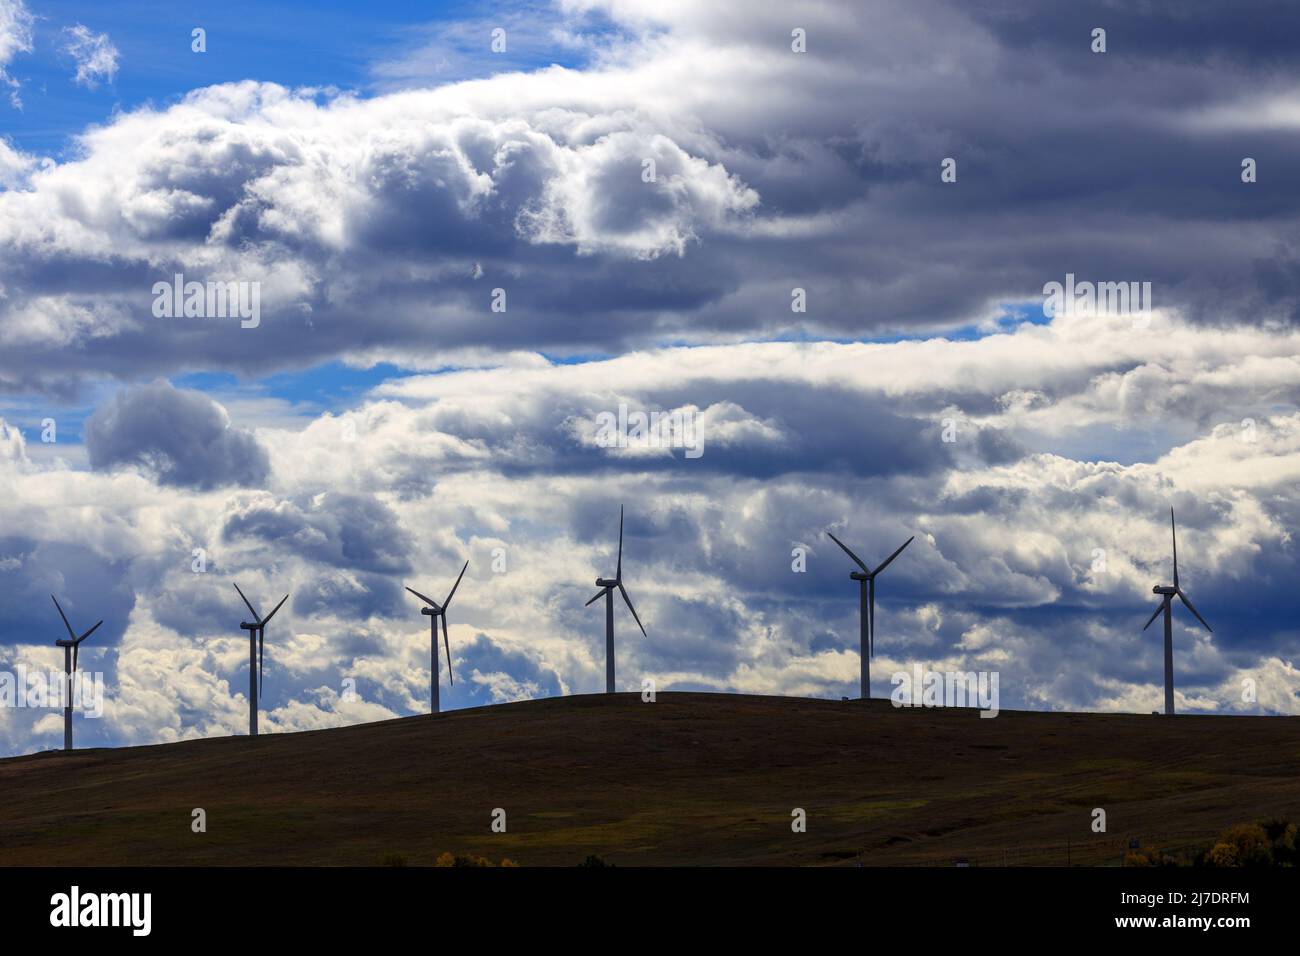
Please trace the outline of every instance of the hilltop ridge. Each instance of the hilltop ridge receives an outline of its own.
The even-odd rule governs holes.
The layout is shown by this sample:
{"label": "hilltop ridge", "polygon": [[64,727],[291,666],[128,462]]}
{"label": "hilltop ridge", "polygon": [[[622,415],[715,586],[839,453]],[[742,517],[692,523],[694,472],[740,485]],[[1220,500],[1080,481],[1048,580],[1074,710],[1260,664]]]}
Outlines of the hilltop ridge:
{"label": "hilltop ridge", "polygon": [[[886,699],[863,702],[695,693],[660,693],[652,704],[631,693],[550,698],[294,734],[215,738],[149,746],[43,753],[0,760],[0,865],[374,865],[396,855],[412,865],[431,864],[441,852],[466,852],[527,865],[575,865],[591,853],[617,865],[718,864],[865,865],[1055,863],[1079,863],[1118,862],[1128,837],[1173,846],[1208,838],[1228,825],[1264,816],[1300,817],[1300,722],[1284,718],[1003,712],[993,720],[966,709],[894,709]],[[1107,834],[1091,833],[1092,811],[1100,806],[1107,814]],[[193,809],[206,811],[207,833],[191,832]],[[808,815],[805,834],[790,830],[795,807]],[[495,808],[506,810],[506,833],[489,829]]]}

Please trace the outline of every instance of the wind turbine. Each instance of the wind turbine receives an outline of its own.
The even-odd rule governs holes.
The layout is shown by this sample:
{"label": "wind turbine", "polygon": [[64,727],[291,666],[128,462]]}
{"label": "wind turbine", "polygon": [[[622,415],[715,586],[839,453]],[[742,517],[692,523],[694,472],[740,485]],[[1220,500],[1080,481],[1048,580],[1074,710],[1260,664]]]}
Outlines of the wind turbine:
{"label": "wind turbine", "polygon": [[249,702],[250,709],[249,726],[249,736],[257,736],[258,703],[261,695],[264,634],[265,626],[289,597],[288,593],[266,618],[261,617],[236,583],[234,586],[253,616],[253,622],[241,622],[240,627],[250,633],[250,679]]}
{"label": "wind turbine", "polygon": [[870,699],[869,659],[874,655],[874,613],[875,579],[914,539],[913,535],[873,571],[849,548],[828,530],[827,534],[862,570],[850,572],[850,578],[859,582],[860,590],[860,693],[862,699]]}
{"label": "wind turbine", "polygon": [[1164,616],[1164,660],[1165,682],[1165,714],[1171,716],[1175,714],[1174,703],[1172,624],[1172,600],[1175,595],[1179,598],[1208,632],[1213,633],[1210,626],[1195,608],[1180,587],[1179,582],[1176,545],[1176,532],[1173,509],[1171,506],[1171,532],[1173,548],[1173,586],[1153,586],[1153,593],[1161,595],[1163,599],[1143,628],[1144,632],[1163,610]]}
{"label": "wind turbine", "polygon": [[623,509],[621,505],[620,512],[619,543],[616,573],[613,579],[597,578],[595,583],[601,590],[584,605],[589,606],[601,597],[605,596],[606,636],[606,693],[615,694],[614,616],[613,591],[617,587],[644,636],[648,636],[622,582],[621,558],[623,537]]}
{"label": "wind turbine", "polygon": [[103,624],[103,619],[78,637],[73,630],[57,599],[51,595],[53,601],[69,634],[69,639],[56,639],[56,646],[64,648],[65,654],[65,678],[64,689],[65,693],[64,722],[64,749],[69,751],[73,749],[72,716],[73,712],[73,681],[77,668],[77,660],[79,645]]}
{"label": "wind turbine", "polygon": [[430,617],[431,627],[431,713],[440,713],[439,681],[438,677],[439,663],[437,644],[438,618],[442,619],[443,638],[446,649],[449,683],[454,686],[446,618],[446,611],[469,563],[467,560],[451,591],[444,602],[440,605],[435,601],[409,587],[404,588],[426,603],[421,613]]}

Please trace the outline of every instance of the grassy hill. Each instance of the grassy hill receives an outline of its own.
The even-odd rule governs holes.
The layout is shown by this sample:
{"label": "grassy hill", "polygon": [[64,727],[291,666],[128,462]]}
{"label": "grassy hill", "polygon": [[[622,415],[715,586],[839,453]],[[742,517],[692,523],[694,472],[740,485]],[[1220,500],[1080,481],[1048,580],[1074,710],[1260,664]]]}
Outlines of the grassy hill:
{"label": "grassy hill", "polygon": [[[888,701],[854,702],[663,692],[654,704],[629,695],[554,698],[300,734],[209,739],[157,746],[47,753],[0,760],[0,865],[373,865],[396,853],[413,865],[430,864],[444,850],[511,859],[522,865],[573,865],[594,853],[617,865],[708,864],[950,864],[962,856],[977,865],[1090,863],[1117,862],[1132,835],[1145,847],[1191,845],[1234,823],[1273,815],[1300,821],[1300,721],[1286,718],[1146,716],[1005,712],[985,720],[971,710],[894,709]],[[1108,834],[1090,832],[1094,807],[1107,810]],[[208,833],[191,833],[191,810],[206,809]],[[807,810],[807,833],[791,832],[791,810]],[[491,833],[491,812],[506,810],[508,832]]]}

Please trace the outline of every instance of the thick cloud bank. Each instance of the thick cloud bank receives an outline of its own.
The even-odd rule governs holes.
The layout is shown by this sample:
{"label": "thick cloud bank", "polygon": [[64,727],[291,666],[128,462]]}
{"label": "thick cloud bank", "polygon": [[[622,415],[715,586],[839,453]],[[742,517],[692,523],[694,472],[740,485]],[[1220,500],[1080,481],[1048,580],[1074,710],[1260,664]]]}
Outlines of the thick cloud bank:
{"label": "thick cloud bank", "polygon": [[266,479],[269,469],[268,455],[251,432],[232,426],[224,408],[200,392],[181,390],[162,382],[125,389],[88,419],[85,428],[85,441],[92,469],[105,470],[126,465],[137,465],[153,473],[160,484],[208,489],[220,486],[258,484]]}
{"label": "thick cloud bank", "polygon": [[[1178,509],[1182,582],[1216,632],[1175,615],[1178,707],[1191,711],[1300,713],[1295,578],[1300,566],[1292,530],[1300,518],[1300,340],[1295,332],[1217,331],[1163,315],[1138,332],[1126,318],[1063,317],[971,341],[933,340],[871,345],[774,343],[657,350],[576,365],[544,363],[405,378],[380,385],[350,410],[257,427],[257,441],[276,450],[271,470],[256,489],[167,485],[143,470],[85,472],[30,455],[21,436],[6,427],[0,469],[0,561],[6,637],[15,660],[54,666],[55,648],[29,645],[28,636],[51,632],[43,591],[77,593],[76,617],[111,617],[113,626],[85,659],[109,672],[115,692],[89,739],[118,742],[237,732],[246,720],[247,643],[235,629],[243,613],[232,580],[263,605],[293,593],[268,636],[267,726],[285,731],[423,710],[428,688],[428,623],[403,585],[441,597],[466,558],[471,563],[449,618],[457,684],[443,690],[446,707],[600,689],[603,681],[602,615],[582,605],[613,564],[619,505],[627,506],[625,574],[650,638],[619,617],[619,677],[628,687],[651,675],[660,686],[828,696],[856,693],[857,598],[846,560],[824,534],[829,527],[874,563],[912,534],[917,539],[880,579],[875,692],[887,693],[889,674],[918,662],[944,669],[999,671],[1003,707],[1150,711],[1162,698],[1159,636],[1140,628],[1154,605],[1150,587],[1169,578],[1168,506]],[[700,456],[650,441],[598,444],[598,421],[617,408],[694,411]],[[10,719],[7,747],[26,750],[46,740],[24,712]]]}
{"label": "thick cloud bank", "polygon": [[[603,616],[582,604],[614,566],[619,506],[627,507],[624,577],[650,636],[617,612],[620,685],[835,697],[857,693],[857,588],[828,528],[874,563],[916,536],[878,583],[875,695],[911,665],[1000,673],[1001,707],[1149,712],[1163,700],[1160,635],[1141,628],[1170,569],[1168,508],[1178,511],[1181,581],[1215,632],[1174,614],[1178,710],[1299,715],[1300,335],[1296,315],[1300,197],[1285,170],[1299,168],[1295,5],[1263,3],[1252,17],[1215,3],[1069,7],[1053,3],[746,4],[743,17],[708,3],[564,0],[547,17],[568,25],[595,10],[614,28],[584,37],[588,62],[446,84],[421,75],[418,55],[375,67],[383,94],[287,89],[252,78],[109,116],[56,163],[0,144],[0,644],[5,668],[59,666],[50,593],[65,595],[75,621],[107,620],[81,659],[109,676],[107,709],[78,739],[112,745],[243,731],[249,654],[235,582],[264,609],[293,594],[268,631],[263,727],[286,732],[419,712],[428,707],[428,622],[404,586],[441,598],[470,561],[449,617],[456,686],[442,688],[445,707],[603,688]],[[223,314],[155,318],[155,284],[176,278],[259,290],[259,322]],[[1043,313],[1043,287],[1065,280],[1150,283],[1153,309]],[[57,725],[35,710],[0,710],[0,752],[58,745]],[[37,441],[33,421],[93,404],[83,443]],[[0,72],[24,47],[8,13],[22,6],[0,0]],[[1096,25],[1109,31],[1105,55],[1088,49]],[[510,21],[518,45],[542,33]]]}
{"label": "thick cloud bank", "polygon": [[[582,70],[557,67],[365,97],[244,82],[196,90],[177,103],[125,112],[84,133],[75,157],[38,169],[0,153],[0,241],[8,252],[0,266],[0,385],[51,390],[96,375],[154,376],[196,367],[253,372],[352,355],[427,367],[523,349],[582,354],[677,342],[808,336],[858,337],[995,319],[1007,302],[1040,302],[1043,285],[1072,273],[1093,281],[1150,281],[1156,303],[1204,323],[1241,316],[1292,325],[1296,318],[1298,195],[1284,171],[1300,163],[1294,120],[1300,77],[1277,43],[1299,16],[1292,5],[1270,2],[1247,18],[1210,3],[1063,11],[1059,4],[906,2],[747,6],[743,17],[656,2],[563,3],[560,15],[598,9],[620,28],[592,38],[592,64]],[[180,273],[188,280],[259,282],[265,319],[252,331],[224,319],[154,319],[151,287]],[[1108,52],[1089,52],[1096,18],[1109,29]],[[1244,158],[1258,163],[1257,182],[1241,182]],[[807,311],[790,310],[794,288],[806,290]],[[793,29],[806,30],[806,53],[791,50]],[[943,160],[956,160],[956,182],[941,181]]]}

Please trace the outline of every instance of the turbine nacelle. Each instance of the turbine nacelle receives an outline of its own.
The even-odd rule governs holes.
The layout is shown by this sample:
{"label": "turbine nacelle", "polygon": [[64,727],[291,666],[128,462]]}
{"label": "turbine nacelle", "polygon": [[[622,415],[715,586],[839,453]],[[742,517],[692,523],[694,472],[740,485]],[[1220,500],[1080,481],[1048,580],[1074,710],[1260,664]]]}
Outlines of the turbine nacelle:
{"label": "turbine nacelle", "polygon": [[446,652],[449,683],[454,686],[454,677],[449,642],[447,612],[470,562],[466,560],[449,593],[441,604],[430,597],[408,586],[404,588],[424,603],[420,613],[431,618],[431,707],[435,713],[439,711],[437,690],[438,674],[436,656],[438,619],[441,619],[444,645]]}
{"label": "turbine nacelle", "polygon": [[880,564],[873,570],[862,561],[860,557],[829,530],[825,532],[859,569],[850,572],[849,577],[860,584],[861,605],[860,612],[860,635],[859,652],[861,663],[860,693],[864,699],[870,698],[869,659],[874,656],[874,625],[875,579],[911,542],[915,536],[910,537]]}
{"label": "turbine nacelle", "polygon": [[56,646],[67,648],[71,648],[71,667],[74,672],[77,668],[79,645],[103,624],[103,620],[101,620],[79,636],[75,632],[61,606],[55,597],[51,595],[52,601],[55,605],[69,635],[69,639],[56,639]]}
{"label": "turbine nacelle", "polygon": [[613,577],[597,577],[594,582],[599,590],[583,605],[588,607],[602,598],[605,598],[606,623],[606,693],[615,693],[614,632],[614,592],[617,591],[629,610],[643,635],[647,636],[644,626],[622,581],[622,559],[624,520],[624,509],[620,507],[618,546],[616,565],[616,571]]}
{"label": "turbine nacelle", "polygon": [[[55,645],[65,649],[65,674],[69,680],[73,679],[78,668],[79,645],[98,629],[103,623],[103,619],[78,636],[72,627],[56,597],[50,596],[64,624],[68,634],[68,639],[56,639]],[[71,750],[73,746],[72,739],[72,723],[73,705],[70,696],[64,707],[64,750]]]}
{"label": "turbine nacelle", "polygon": [[1212,633],[1212,629],[1208,623],[1200,614],[1180,586],[1177,555],[1176,528],[1173,507],[1170,511],[1171,527],[1171,539],[1173,563],[1173,585],[1158,585],[1153,587],[1153,593],[1161,596],[1165,599],[1148,620],[1143,629],[1145,631],[1165,607],[1172,607],[1172,598],[1177,597],[1206,629]]}
{"label": "turbine nacelle", "polygon": [[[289,595],[285,595],[269,614],[263,617],[251,603],[237,583],[231,581],[243,602],[254,618],[254,622],[241,622],[240,628],[249,632],[250,636],[250,736],[256,736],[256,723],[257,701],[262,695],[263,685],[264,635],[266,625],[278,612],[288,599]],[[254,635],[256,635],[256,675],[252,670],[252,656]]]}
{"label": "turbine nacelle", "polygon": [[1173,585],[1156,585],[1151,589],[1154,594],[1161,596],[1162,600],[1152,613],[1143,628],[1145,632],[1163,613],[1164,623],[1165,715],[1174,715],[1173,651],[1172,628],[1173,602],[1176,597],[1207,631],[1212,633],[1212,629],[1181,588],[1178,567],[1176,529],[1173,507],[1170,511],[1171,540],[1173,564]]}
{"label": "turbine nacelle", "polygon": [[264,629],[265,625],[273,618],[288,599],[287,593],[268,615],[262,617],[236,583],[232,582],[239,595],[254,618],[254,622],[241,622],[240,628],[249,631]]}

